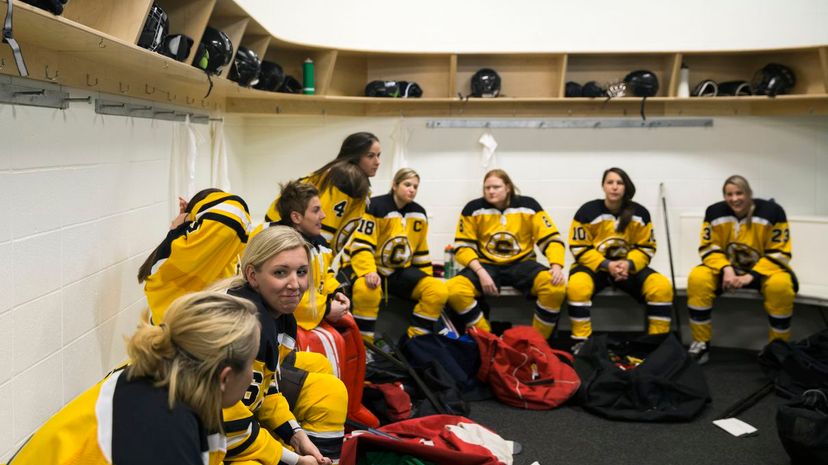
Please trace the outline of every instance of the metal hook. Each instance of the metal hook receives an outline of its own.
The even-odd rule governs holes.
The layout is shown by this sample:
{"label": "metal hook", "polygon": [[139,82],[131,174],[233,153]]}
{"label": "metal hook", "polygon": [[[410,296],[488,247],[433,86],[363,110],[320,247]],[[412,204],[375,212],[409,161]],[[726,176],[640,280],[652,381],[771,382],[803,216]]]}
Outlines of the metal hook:
{"label": "metal hook", "polygon": [[40,89],[42,90],[27,91],[23,91],[13,92],[13,97],[23,96],[28,95],[44,95],[45,93],[45,89]]}
{"label": "metal hook", "polygon": [[154,94],[156,89],[153,85],[151,92],[149,85],[145,83],[145,93],[149,95]]}
{"label": "metal hook", "polygon": [[119,81],[119,92],[122,93],[127,93],[130,89],[130,85],[128,84],[124,87],[122,82]]}
{"label": "metal hook", "polygon": [[155,111],[151,114],[153,114],[153,116],[164,114],[175,114],[175,111],[170,111],[164,110],[166,111]]}
{"label": "metal hook", "polygon": [[45,65],[44,75],[46,79],[52,82],[56,81],[59,75],[59,70],[56,70],[54,76],[49,76],[49,74],[48,65]]}
{"label": "metal hook", "polygon": [[105,45],[103,37],[101,37],[99,42],[98,45],[99,48],[104,48],[106,47],[106,43]]}
{"label": "metal hook", "polygon": [[90,82],[90,76],[87,72],[86,77],[86,85],[90,87],[97,86],[99,81],[97,77],[95,78],[94,82]]}
{"label": "metal hook", "polygon": [[191,101],[191,98],[188,96],[185,97],[186,100],[185,100],[188,105],[195,103],[196,99],[194,98],[193,97]]}
{"label": "metal hook", "polygon": [[144,105],[146,106],[137,106],[129,109],[128,111],[131,112],[138,111],[142,111],[151,110],[152,108],[152,106],[148,106]]}
{"label": "metal hook", "polygon": [[88,97],[84,97],[64,98],[63,101],[66,102],[84,102],[91,103],[91,96],[86,96]]}
{"label": "metal hook", "polygon": [[121,103],[119,104],[101,104],[100,107],[103,108],[124,108],[125,106],[125,104]]}
{"label": "metal hook", "polygon": [[169,91],[167,91],[167,100],[169,101],[173,101],[177,99],[177,94],[173,95],[171,99],[171,92]]}
{"label": "metal hook", "polygon": [[6,66],[6,62],[5,58],[0,58],[0,69],[2,69]]}

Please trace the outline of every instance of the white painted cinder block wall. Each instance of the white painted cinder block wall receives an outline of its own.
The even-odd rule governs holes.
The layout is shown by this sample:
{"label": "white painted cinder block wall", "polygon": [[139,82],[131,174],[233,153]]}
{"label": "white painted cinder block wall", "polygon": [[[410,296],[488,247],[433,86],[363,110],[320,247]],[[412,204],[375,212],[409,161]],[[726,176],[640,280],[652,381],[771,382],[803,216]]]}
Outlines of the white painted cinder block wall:
{"label": "white painted cinder block wall", "polygon": [[[135,277],[142,261],[165,235],[169,222],[169,171],[173,123],[96,115],[89,104],[74,104],[66,111],[0,105],[0,208],[5,213],[0,221],[0,462],[6,461],[18,444],[68,401],[92,385],[125,358],[124,336],[133,332],[146,301]],[[199,184],[206,186],[209,162],[199,161]]]}

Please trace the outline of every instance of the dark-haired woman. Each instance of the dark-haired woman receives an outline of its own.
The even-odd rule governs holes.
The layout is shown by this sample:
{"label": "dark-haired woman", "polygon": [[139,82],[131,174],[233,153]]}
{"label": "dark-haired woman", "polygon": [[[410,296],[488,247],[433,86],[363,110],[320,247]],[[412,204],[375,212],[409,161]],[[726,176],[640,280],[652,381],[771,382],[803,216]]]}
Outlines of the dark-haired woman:
{"label": "dark-haired woman", "polygon": [[[322,235],[330,245],[335,254],[342,250],[350,236],[358,225],[365,210],[370,193],[370,183],[369,178],[375,176],[380,164],[381,148],[378,137],[365,131],[349,135],[343,142],[337,157],[301,180],[315,186],[319,192],[320,201],[326,217],[322,224]],[[270,205],[265,218],[269,223],[281,220],[277,207],[278,197]]]}
{"label": "dark-haired woman", "polygon": [[226,442],[222,427],[222,408],[232,406],[242,398],[252,379],[254,357],[259,347],[260,326],[254,304],[239,298],[214,292],[200,292],[181,297],[170,306],[165,323],[159,326],[142,325],[130,340],[127,349],[131,362],[125,369],[115,371],[105,379],[70,402],[39,429],[10,461],[9,465],[33,465],[37,464],[140,465],[147,464],[220,465],[225,455]]}
{"label": "dark-haired woman", "polygon": [[180,215],[174,219],[166,237],[141,266],[138,273],[138,281],[145,284],[144,289],[151,314],[151,322],[158,324],[162,322],[164,314],[172,301],[185,294],[206,289],[210,284],[219,279],[233,276],[236,272],[240,255],[243,251],[252,228],[247,205],[241,197],[216,189],[206,189],[195,194],[189,202],[180,199]]}
{"label": "dark-haired woman", "polygon": [[772,201],[754,198],[748,180],[737,174],[726,179],[722,189],[724,200],[709,206],[706,211],[701,233],[701,244],[699,248],[702,264],[695,267],[689,275],[687,292],[691,331],[693,339],[689,352],[700,364],[707,361],[712,332],[712,311],[715,297],[721,293],[743,288],[757,290],[762,294],[769,323],[768,340],[780,339],[786,341],[790,338],[790,328],[796,291],[798,287],[796,278],[790,266],[791,252],[790,232],[784,208]]}
{"label": "dark-haired woman", "polygon": [[626,172],[619,168],[606,169],[602,178],[602,187],[606,197],[585,203],[575,214],[569,233],[569,247],[576,261],[571,268],[567,290],[567,297],[572,329],[572,338],[579,342],[588,339],[592,333],[590,314],[592,296],[609,286],[623,290],[646,305],[649,334],[669,333],[670,327],[673,296],[671,284],[666,278],[648,266],[656,251],[656,242],[649,212],[646,208],[632,200],[635,194],[635,186]]}

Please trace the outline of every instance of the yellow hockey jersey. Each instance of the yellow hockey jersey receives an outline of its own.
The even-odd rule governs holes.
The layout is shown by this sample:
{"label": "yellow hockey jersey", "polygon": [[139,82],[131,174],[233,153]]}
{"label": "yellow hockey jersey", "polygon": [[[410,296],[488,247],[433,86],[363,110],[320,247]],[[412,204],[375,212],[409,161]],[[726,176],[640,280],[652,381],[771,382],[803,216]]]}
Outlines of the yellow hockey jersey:
{"label": "yellow hockey jersey", "polygon": [[764,276],[781,270],[790,271],[791,243],[789,227],[784,209],[774,202],[754,198],[754,210],[750,224],[746,219],[738,219],[724,200],[707,208],[700,236],[699,252],[705,265],[717,271],[731,264],[739,275],[754,272]]}
{"label": "yellow hockey jersey", "polygon": [[183,403],[177,403],[170,411],[168,403],[168,390],[163,387],[155,387],[152,380],[144,378],[128,380],[124,370],[119,370],[75,398],[43,425],[10,460],[9,465],[74,465],[78,464],[93,465],[113,464],[122,465],[158,464],[163,465],[220,465],[224,457],[226,444],[224,436],[218,433],[208,434],[195,412]]}
{"label": "yellow hockey jersey", "polygon": [[146,279],[144,289],[151,312],[152,323],[159,324],[170,304],[177,298],[188,293],[203,290],[216,280],[234,275],[237,270],[239,258],[245,247],[252,228],[247,205],[240,197],[224,192],[216,192],[208,195],[193,207],[185,222],[177,228],[170,231],[162,243],[151,273]]}
{"label": "yellow hockey jersey", "polygon": [[253,380],[242,400],[232,407],[223,410],[227,449],[226,462],[239,462],[254,461],[266,465],[278,465],[283,455],[295,457],[295,453],[285,448],[274,436],[281,438],[287,444],[294,433],[300,427],[291,411],[287,400],[279,391],[279,379],[280,367],[288,356],[295,350],[296,322],[292,315],[282,315],[277,318],[269,311],[258,293],[247,285],[228,290],[228,294],[249,300],[257,306],[261,328],[260,347],[253,364]]}
{"label": "yellow hockey jersey", "polygon": [[[367,198],[356,198],[349,194],[347,186],[335,186],[331,184],[324,192],[320,192],[320,201],[322,209],[327,216],[322,222],[322,235],[336,253],[343,249],[347,241],[357,226],[366,208]],[[279,199],[278,196],[270,205],[265,217],[265,221],[278,222],[281,218],[276,206]],[[307,176],[299,181],[309,183],[319,188],[321,181],[320,176]]]}
{"label": "yellow hockey jersey", "polygon": [[616,231],[619,219],[619,215],[610,211],[606,206],[603,199],[597,199],[586,203],[577,211],[571,224],[569,235],[569,248],[575,260],[573,266],[582,265],[596,272],[606,260],[626,259],[632,262],[634,268],[631,272],[637,272],[648,266],[656,251],[656,241],[648,209],[633,201],[633,217],[623,232]]}
{"label": "yellow hockey jersey", "polygon": [[455,257],[460,266],[467,266],[473,259],[479,259],[482,263],[504,265],[535,258],[534,246],[537,245],[538,249],[546,256],[551,264],[564,265],[564,246],[559,232],[549,216],[534,198],[520,195],[512,197],[510,204],[507,208],[501,211],[482,198],[471,201],[463,208],[457,228],[455,239]]}
{"label": "yellow hockey jersey", "polygon": [[395,270],[413,266],[419,268],[430,276],[433,272],[427,240],[428,226],[427,214],[424,208],[415,202],[411,202],[402,208],[398,208],[391,193],[372,198],[348,249],[351,265],[358,278],[375,271],[385,276],[392,274]]}

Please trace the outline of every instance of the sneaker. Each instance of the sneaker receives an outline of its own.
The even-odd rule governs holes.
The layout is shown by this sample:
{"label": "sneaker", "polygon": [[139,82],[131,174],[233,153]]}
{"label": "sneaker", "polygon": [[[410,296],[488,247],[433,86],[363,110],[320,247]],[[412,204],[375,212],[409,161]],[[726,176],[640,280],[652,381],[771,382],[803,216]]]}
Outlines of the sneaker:
{"label": "sneaker", "polygon": [[573,355],[578,355],[583,348],[584,345],[586,341],[579,341],[572,345],[571,349],[570,350]]}
{"label": "sneaker", "polygon": [[688,349],[688,353],[690,357],[694,360],[700,365],[704,364],[709,360],[709,355],[710,343],[702,341],[693,341]]}

